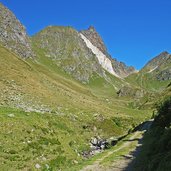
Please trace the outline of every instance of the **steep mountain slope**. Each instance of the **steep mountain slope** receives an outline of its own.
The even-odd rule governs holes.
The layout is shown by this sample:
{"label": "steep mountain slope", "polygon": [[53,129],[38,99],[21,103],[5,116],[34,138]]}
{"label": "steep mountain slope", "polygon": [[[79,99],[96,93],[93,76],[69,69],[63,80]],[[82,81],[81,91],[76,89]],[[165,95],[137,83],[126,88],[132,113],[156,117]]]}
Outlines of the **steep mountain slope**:
{"label": "steep mountain slope", "polygon": [[38,56],[40,54],[50,59],[55,62],[57,66],[63,68],[67,73],[71,74],[74,78],[83,82],[88,82],[93,74],[95,73],[101,76],[104,76],[103,70],[97,60],[95,56],[85,45],[85,44],[80,37],[77,31],[70,27],[56,27],[50,26],[40,32],[33,37],[32,39],[36,53]]}
{"label": "steep mountain slope", "polygon": [[157,80],[162,81],[166,81],[171,80],[171,54],[170,54],[167,52],[163,52],[160,54],[147,64],[142,70],[143,71],[147,69],[148,68],[152,68],[148,72],[153,74],[153,78],[154,76]]}
{"label": "steep mountain slope", "polygon": [[[45,67],[54,71],[54,73],[56,69],[62,70],[67,74],[71,75],[75,79],[85,84],[89,87],[92,93],[96,96],[98,95],[102,97],[109,96],[113,97],[116,96],[116,91],[127,83],[114,73],[112,66],[111,61],[105,56],[87,39],[83,39],[83,35],[81,35],[74,29],[70,27],[63,27],[51,26],[46,28],[34,36],[32,38],[33,48],[36,55],[36,61]],[[92,48],[93,45],[94,50],[87,46],[87,42],[89,42]],[[102,59],[99,62],[99,58]],[[98,51],[100,53],[95,53]]]}
{"label": "steep mountain slope", "polygon": [[87,30],[83,30],[79,32],[82,34],[95,46],[105,55],[108,56],[107,48],[106,47],[102,39],[93,26],[90,26]]}
{"label": "steep mountain slope", "polygon": [[150,72],[152,72],[159,67],[164,64],[166,64],[167,59],[171,56],[170,55],[169,53],[165,51],[166,52],[163,52],[157,56],[155,57],[151,60],[143,67],[141,71],[146,72],[152,73]]}
{"label": "steep mountain slope", "polygon": [[138,73],[128,76],[127,81],[147,90],[157,92],[155,91],[160,91],[160,92],[164,90],[170,82],[171,78],[171,55],[167,52],[163,52],[148,62]]}
{"label": "steep mountain slope", "polygon": [[80,34],[83,39],[86,43],[87,45],[97,57],[99,61],[99,62],[102,66],[102,67],[115,76],[121,78],[127,77],[129,75],[136,72],[135,68],[134,67],[130,67],[126,66],[123,62],[120,62],[115,59],[112,59],[112,58],[107,51],[107,49],[102,39],[95,29],[95,28],[91,26],[86,30],[84,30],[80,32]]}
{"label": "steep mountain slope", "polygon": [[136,98],[141,103],[137,103],[142,107],[140,108],[154,107],[155,102],[167,94],[169,94],[168,91],[169,87],[168,89],[167,87],[171,80],[171,55],[167,52],[163,52],[148,62],[139,72],[131,74],[126,78],[125,79],[129,84],[122,87],[120,89],[117,93],[120,98],[124,98],[125,97],[130,98],[134,98],[136,102]]}
{"label": "steep mountain slope", "polygon": [[31,49],[31,45],[29,37],[27,35],[24,27],[15,16],[13,13],[0,3],[0,40],[1,44],[2,44],[9,49],[10,49],[14,52],[20,56],[25,58],[29,57],[33,57],[34,55]]}
{"label": "steep mountain slope", "polygon": [[101,66],[107,71],[113,75],[119,78],[121,77],[115,73],[112,66],[111,60],[109,59],[96,47],[82,34],[80,34],[82,38],[85,42],[87,46],[91,51],[92,49],[92,51],[96,56]]}

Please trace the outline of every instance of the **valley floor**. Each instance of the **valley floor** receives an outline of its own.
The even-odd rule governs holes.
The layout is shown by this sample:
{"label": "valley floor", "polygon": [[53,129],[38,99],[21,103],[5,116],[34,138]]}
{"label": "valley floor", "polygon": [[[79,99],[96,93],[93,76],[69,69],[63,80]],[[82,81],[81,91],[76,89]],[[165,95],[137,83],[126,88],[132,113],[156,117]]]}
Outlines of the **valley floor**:
{"label": "valley floor", "polygon": [[134,160],[137,156],[138,155],[141,148],[143,136],[144,132],[149,129],[150,125],[151,125],[151,121],[148,121],[137,131],[133,133],[127,137],[122,140],[122,142],[119,142],[119,144],[115,146],[112,150],[105,152],[104,152],[103,156],[95,160],[94,163],[83,168],[81,171],[124,171],[130,171],[134,170]]}

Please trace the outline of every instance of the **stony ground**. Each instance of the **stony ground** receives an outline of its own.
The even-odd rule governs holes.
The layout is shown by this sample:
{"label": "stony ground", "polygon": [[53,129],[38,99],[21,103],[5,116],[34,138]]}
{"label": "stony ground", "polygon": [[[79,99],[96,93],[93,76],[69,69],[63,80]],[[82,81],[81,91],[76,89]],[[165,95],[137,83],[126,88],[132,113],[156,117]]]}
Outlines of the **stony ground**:
{"label": "stony ground", "polygon": [[[81,171],[131,171],[133,168],[133,162],[137,155],[138,155],[141,148],[141,145],[143,137],[143,133],[148,129],[151,124],[151,122],[147,122],[147,123],[143,125],[143,126],[140,130],[133,133],[129,139],[125,140],[124,139],[124,143],[114,150],[112,151],[107,152],[102,158],[98,159],[91,165],[89,165],[82,169]],[[108,158],[109,158],[111,157],[110,165],[106,165],[104,161]],[[116,157],[112,159],[112,157],[115,153],[118,154],[117,157]],[[124,156],[122,152],[121,154],[120,151],[124,151],[125,149],[125,153]]]}

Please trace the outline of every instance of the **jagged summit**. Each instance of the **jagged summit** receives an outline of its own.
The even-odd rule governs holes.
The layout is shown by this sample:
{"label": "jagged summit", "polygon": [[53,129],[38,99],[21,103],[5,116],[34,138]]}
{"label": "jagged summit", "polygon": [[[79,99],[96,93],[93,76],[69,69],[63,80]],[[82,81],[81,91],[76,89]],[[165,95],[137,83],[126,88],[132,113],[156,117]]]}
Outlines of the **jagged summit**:
{"label": "jagged summit", "polygon": [[86,30],[84,30],[79,33],[82,34],[82,37],[85,41],[90,49],[92,49],[93,53],[95,53],[97,57],[98,55],[99,62],[103,67],[105,69],[112,74],[120,78],[124,78],[131,74],[136,72],[135,68],[131,66],[131,67],[125,65],[125,63],[117,61],[117,60],[112,58],[109,54],[103,40],[102,39],[96,30],[93,26],[91,26]]}
{"label": "jagged summit", "polygon": [[86,30],[82,30],[81,33],[89,40],[90,40],[91,43],[95,46],[103,53],[106,55],[108,55],[106,46],[105,45],[101,37],[93,26],[91,26]]}
{"label": "jagged summit", "polygon": [[88,27],[88,30],[92,32],[97,32],[94,26],[92,26],[92,25]]}
{"label": "jagged summit", "polygon": [[[32,40],[37,49],[43,50],[46,57],[50,58],[55,61],[58,66],[61,67],[68,73],[78,80],[84,82],[88,82],[94,73],[95,73],[103,77],[105,77],[103,73],[103,68],[111,74],[119,78],[123,78],[133,72],[133,69],[128,67],[124,64],[112,59],[109,55],[106,55],[107,51],[102,39],[92,26],[89,27],[88,31],[79,32],[70,26],[66,27],[60,26],[49,26],[44,29],[34,36],[33,36]],[[100,49],[102,49],[106,51],[105,55]],[[84,35],[88,35],[87,37]]]}
{"label": "jagged summit", "polygon": [[161,55],[166,55],[171,54],[167,51],[164,51],[159,54]]}

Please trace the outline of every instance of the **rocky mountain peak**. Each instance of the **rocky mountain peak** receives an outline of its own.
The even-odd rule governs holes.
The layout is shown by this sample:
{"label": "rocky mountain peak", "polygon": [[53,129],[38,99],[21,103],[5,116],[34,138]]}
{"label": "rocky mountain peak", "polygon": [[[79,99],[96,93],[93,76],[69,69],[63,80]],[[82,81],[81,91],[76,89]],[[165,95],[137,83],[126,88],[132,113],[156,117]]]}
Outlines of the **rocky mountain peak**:
{"label": "rocky mountain peak", "polygon": [[142,73],[146,73],[152,78],[150,79],[155,79],[155,80],[157,79],[159,81],[166,81],[171,80],[171,54],[168,53],[170,52],[164,51],[158,55],[148,62],[143,68],[140,72]]}
{"label": "rocky mountain peak", "polygon": [[88,30],[92,32],[96,32],[95,27],[93,26],[89,26]]}
{"label": "rocky mountain peak", "polygon": [[154,62],[158,61],[159,63],[163,61],[161,60],[168,60],[166,59],[170,56],[169,52],[165,51],[162,52],[151,61]]}
{"label": "rocky mountain peak", "polygon": [[11,11],[2,4],[0,2],[0,42],[2,45],[16,53],[18,55],[24,58],[30,57],[34,56],[32,51],[31,49],[31,45],[29,37],[27,36],[25,28],[15,16]]}
{"label": "rocky mountain peak", "polygon": [[82,34],[95,46],[100,50],[103,54],[108,55],[106,47],[101,37],[93,26],[91,26],[86,30],[81,31]]}
{"label": "rocky mountain peak", "polygon": [[159,54],[161,55],[168,55],[170,53],[166,51],[164,51]]}
{"label": "rocky mountain peak", "polygon": [[168,63],[168,59],[171,58],[171,55],[166,51],[164,51],[162,52],[151,60],[143,67],[142,71],[147,70],[148,72],[148,69],[150,73],[151,72],[158,68],[162,65],[167,65]]}
{"label": "rocky mountain peak", "polygon": [[[134,67],[130,67],[126,66],[123,62],[120,62],[115,59],[112,58],[107,51],[107,49],[102,39],[93,26],[91,26],[86,30],[84,30],[80,32],[83,36],[82,35],[83,39],[89,39],[85,41],[90,45],[88,45],[90,49],[92,49],[93,52],[98,57],[99,61],[99,62],[103,67],[105,69],[110,73],[118,77],[122,78],[126,77],[131,74],[136,72],[135,68]],[[92,43],[91,47],[90,44],[90,43]],[[92,44],[94,47],[92,48]],[[83,37],[84,35],[85,37],[85,38]],[[89,43],[87,42],[90,41]]]}

